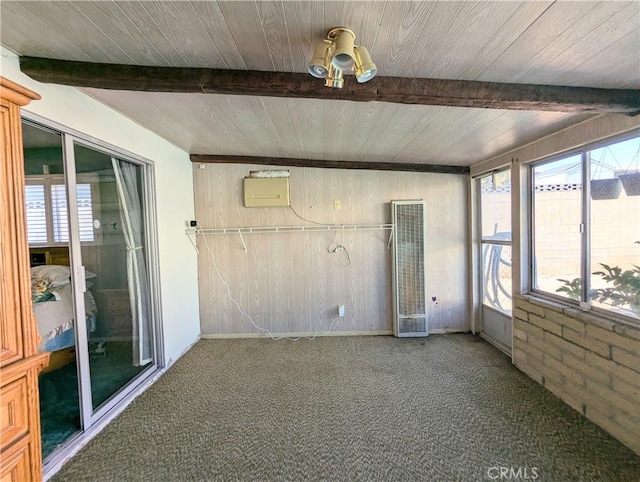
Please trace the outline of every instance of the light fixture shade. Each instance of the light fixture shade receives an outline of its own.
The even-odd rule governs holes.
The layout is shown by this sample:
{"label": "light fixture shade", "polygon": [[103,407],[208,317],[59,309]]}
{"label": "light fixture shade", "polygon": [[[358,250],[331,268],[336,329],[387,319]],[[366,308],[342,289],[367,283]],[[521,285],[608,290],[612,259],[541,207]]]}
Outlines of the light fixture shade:
{"label": "light fixture shade", "polygon": [[318,44],[315,50],[314,54],[307,67],[307,71],[313,76],[317,78],[326,78],[328,74],[330,63],[330,54],[333,44],[329,40],[324,40]]}
{"label": "light fixture shade", "polygon": [[354,47],[355,37],[355,33],[349,29],[343,28],[332,29],[328,35],[329,39],[333,35],[335,47],[333,54],[332,63],[335,68],[343,71],[347,71],[352,69],[355,59]]}
{"label": "light fixture shade", "polygon": [[335,68],[331,63],[329,67],[328,75],[325,81],[325,86],[335,88],[342,88],[344,84],[344,79],[342,70]]}
{"label": "light fixture shade", "polygon": [[357,81],[361,83],[367,82],[377,75],[377,68],[371,58],[367,49],[361,46],[354,47],[355,57],[355,66],[354,70]]}

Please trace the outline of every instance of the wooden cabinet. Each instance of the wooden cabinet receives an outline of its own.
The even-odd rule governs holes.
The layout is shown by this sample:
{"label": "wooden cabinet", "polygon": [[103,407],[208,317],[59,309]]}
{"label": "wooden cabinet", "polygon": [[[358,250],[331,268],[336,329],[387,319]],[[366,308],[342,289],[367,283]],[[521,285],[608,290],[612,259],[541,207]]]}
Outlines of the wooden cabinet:
{"label": "wooden cabinet", "polygon": [[132,334],[132,318],[131,307],[129,299],[129,293],[127,289],[103,289],[96,292],[96,300],[101,319],[104,324],[104,330],[106,338],[130,338]]}
{"label": "wooden cabinet", "polygon": [[0,481],[36,481],[42,479],[42,465],[39,409],[38,374],[48,362],[49,353],[38,353],[39,336],[32,310],[30,281],[29,256],[26,234],[24,207],[24,169],[20,107],[40,98],[37,94],[0,76],[0,293]]}

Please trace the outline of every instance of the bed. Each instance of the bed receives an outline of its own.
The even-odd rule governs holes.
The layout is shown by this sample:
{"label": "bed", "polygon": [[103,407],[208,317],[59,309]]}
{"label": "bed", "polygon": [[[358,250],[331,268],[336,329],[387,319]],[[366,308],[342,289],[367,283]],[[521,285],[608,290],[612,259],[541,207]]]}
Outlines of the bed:
{"label": "bed", "polygon": [[[39,350],[51,352],[51,362],[47,371],[50,371],[70,362],[75,356],[75,328],[73,294],[70,279],[70,270],[68,266],[60,265],[43,265],[31,267],[31,282],[33,309],[41,339]],[[89,334],[96,330],[96,324],[97,310],[95,301],[90,289],[91,282],[87,281],[88,290],[85,294],[85,317]],[[87,279],[94,278],[95,274],[87,271]]]}

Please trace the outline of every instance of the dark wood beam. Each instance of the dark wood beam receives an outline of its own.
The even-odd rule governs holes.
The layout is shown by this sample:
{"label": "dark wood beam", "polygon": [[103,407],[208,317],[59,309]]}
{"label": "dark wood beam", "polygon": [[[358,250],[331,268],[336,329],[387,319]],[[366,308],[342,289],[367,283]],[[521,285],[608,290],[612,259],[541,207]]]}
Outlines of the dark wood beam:
{"label": "dark wood beam", "polygon": [[377,77],[366,83],[358,84],[353,76],[346,79],[344,89],[325,88],[323,81],[307,74],[278,72],[226,70],[199,68],[152,67],[80,62],[31,57],[20,57],[20,65],[23,72],[38,81],[80,87],[151,92],[198,93],[345,100],[363,102],[373,101],[406,104],[517,110],[552,111],[576,113],[619,113],[634,115],[640,113],[640,89],[608,89],[526,84],[518,84],[457,80],[390,77]]}
{"label": "dark wood beam", "polygon": [[437,165],[431,164],[405,163],[350,161],[324,160],[308,159],[240,156],[215,155],[203,154],[191,154],[190,156],[192,163],[223,163],[246,164],[254,164],[272,166],[309,167],[318,168],[351,169],[370,170],[399,171],[424,172],[455,174],[469,174],[471,169],[467,166]]}

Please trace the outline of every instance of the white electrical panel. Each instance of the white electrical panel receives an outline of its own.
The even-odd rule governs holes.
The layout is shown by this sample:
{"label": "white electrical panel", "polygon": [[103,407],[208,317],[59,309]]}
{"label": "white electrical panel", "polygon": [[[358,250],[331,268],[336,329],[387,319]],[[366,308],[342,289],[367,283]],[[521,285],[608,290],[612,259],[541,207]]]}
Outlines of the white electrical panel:
{"label": "white electrical panel", "polygon": [[281,177],[279,178],[244,178],[244,207],[286,207],[290,205],[289,186],[289,177]]}

